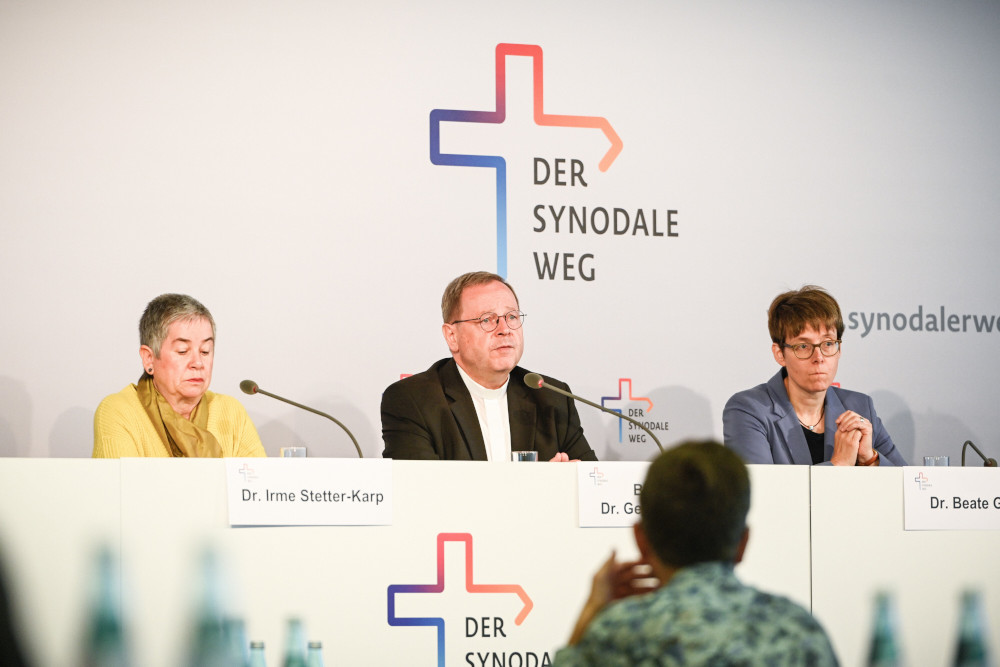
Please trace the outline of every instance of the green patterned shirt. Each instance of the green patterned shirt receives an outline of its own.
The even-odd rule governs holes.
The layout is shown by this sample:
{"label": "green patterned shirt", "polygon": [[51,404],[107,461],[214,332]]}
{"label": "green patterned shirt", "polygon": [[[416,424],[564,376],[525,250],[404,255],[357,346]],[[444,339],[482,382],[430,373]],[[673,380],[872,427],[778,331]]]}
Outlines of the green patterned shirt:
{"label": "green patterned shirt", "polygon": [[737,579],[730,564],[711,561],[680,569],[667,585],[650,594],[628,598],[611,605],[596,617],[577,646],[563,648],[556,654],[553,667],[593,666],[598,667],[651,667],[705,665],[766,665],[774,667],[789,665],[827,666],[839,664],[823,629],[807,610],[786,598],[765,593],[743,584]]}

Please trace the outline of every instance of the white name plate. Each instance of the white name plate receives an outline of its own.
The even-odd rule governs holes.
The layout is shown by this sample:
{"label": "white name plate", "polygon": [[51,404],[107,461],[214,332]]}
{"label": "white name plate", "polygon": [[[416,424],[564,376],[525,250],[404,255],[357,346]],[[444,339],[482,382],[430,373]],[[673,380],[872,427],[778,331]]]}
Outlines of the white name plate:
{"label": "white name plate", "polygon": [[629,462],[579,462],[578,467],[578,489],[579,521],[580,527],[614,527],[631,526],[640,519],[639,494],[650,462],[627,461]]}
{"label": "white name plate", "polygon": [[1000,470],[992,468],[932,467],[905,467],[903,474],[904,496],[904,530],[1000,530]]}
{"label": "white name plate", "polygon": [[230,458],[226,460],[229,523],[232,526],[392,525],[392,461],[384,459],[365,460],[330,458]]}

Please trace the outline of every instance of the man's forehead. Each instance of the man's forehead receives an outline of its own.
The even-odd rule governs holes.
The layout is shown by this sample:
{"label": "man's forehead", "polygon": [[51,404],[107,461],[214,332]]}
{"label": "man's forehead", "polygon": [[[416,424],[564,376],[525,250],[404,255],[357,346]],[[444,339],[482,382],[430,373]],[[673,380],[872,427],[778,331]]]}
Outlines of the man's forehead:
{"label": "man's forehead", "polygon": [[490,298],[479,298],[463,301],[463,309],[468,310],[497,311],[497,314],[502,314],[519,307],[514,297],[500,299]]}
{"label": "man's forehead", "polygon": [[513,292],[506,284],[496,281],[470,286],[463,290],[461,298],[462,308],[469,308],[482,307],[491,308],[498,304],[508,308],[516,308],[518,304]]}

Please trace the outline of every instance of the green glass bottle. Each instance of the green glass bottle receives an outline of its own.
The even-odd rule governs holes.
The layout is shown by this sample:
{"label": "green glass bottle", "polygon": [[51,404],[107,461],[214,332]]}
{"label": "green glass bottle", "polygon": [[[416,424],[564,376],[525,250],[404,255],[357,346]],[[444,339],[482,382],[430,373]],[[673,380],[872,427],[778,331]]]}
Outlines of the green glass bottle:
{"label": "green glass bottle", "polygon": [[201,599],[197,608],[193,625],[188,662],[189,667],[241,667],[239,661],[232,655],[224,624],[222,610],[222,581],[216,557],[211,551],[205,551],[202,556],[200,565],[201,573]]}
{"label": "green glass bottle", "polygon": [[891,595],[884,591],[876,594],[875,601],[875,610],[874,627],[867,660],[868,667],[898,667],[903,664],[899,645],[897,640],[895,615]]}
{"label": "green glass bottle", "polygon": [[266,667],[265,644],[263,641],[250,641],[250,667]]}
{"label": "green glass bottle", "polygon": [[954,667],[988,667],[989,661],[983,619],[981,596],[979,592],[970,590],[962,592],[959,630],[954,662]]}
{"label": "green glass bottle", "polygon": [[307,667],[306,658],[306,644],[304,627],[302,621],[297,618],[290,618],[287,623],[285,651],[284,654],[283,667]]}
{"label": "green glass bottle", "polygon": [[324,664],[322,648],[322,643],[318,641],[308,641],[307,660],[307,667],[325,667]]}
{"label": "green glass bottle", "polygon": [[246,636],[245,624],[241,618],[227,618],[224,623],[224,633],[228,648],[228,652],[234,664],[240,667],[249,667],[250,656],[249,653],[249,645]]}
{"label": "green glass bottle", "polygon": [[106,546],[97,554],[95,572],[95,593],[84,641],[83,656],[81,663],[84,667],[128,667],[131,663],[127,647],[121,611],[120,574],[115,558]]}

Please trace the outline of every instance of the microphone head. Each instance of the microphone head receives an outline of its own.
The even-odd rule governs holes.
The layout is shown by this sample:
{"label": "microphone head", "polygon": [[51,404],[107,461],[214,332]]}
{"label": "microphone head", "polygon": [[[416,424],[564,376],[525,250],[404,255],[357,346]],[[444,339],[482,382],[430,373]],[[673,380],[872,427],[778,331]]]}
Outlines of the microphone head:
{"label": "microphone head", "polygon": [[258,385],[253,381],[248,379],[240,382],[240,388],[244,393],[252,395],[258,393]]}
{"label": "microphone head", "polygon": [[541,375],[536,373],[529,373],[524,376],[524,381],[526,385],[534,389],[538,389],[544,387],[544,381]]}

